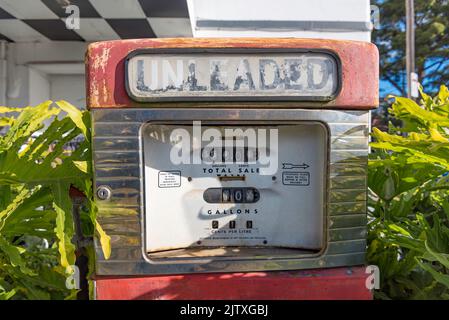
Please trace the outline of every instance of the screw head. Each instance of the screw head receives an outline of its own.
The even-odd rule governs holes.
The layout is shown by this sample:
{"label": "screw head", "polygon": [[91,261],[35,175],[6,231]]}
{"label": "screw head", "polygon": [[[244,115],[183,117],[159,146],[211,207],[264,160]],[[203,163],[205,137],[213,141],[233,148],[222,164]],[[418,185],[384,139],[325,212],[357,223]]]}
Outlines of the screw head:
{"label": "screw head", "polygon": [[112,193],[109,187],[105,186],[101,186],[97,188],[97,195],[98,199],[103,200],[107,200],[111,197]]}

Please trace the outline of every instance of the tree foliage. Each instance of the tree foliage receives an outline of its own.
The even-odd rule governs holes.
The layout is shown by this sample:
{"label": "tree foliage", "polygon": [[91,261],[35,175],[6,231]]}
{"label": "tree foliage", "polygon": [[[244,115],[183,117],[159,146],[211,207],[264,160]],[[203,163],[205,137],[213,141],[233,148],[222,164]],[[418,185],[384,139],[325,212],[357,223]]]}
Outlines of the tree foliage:
{"label": "tree foliage", "polygon": [[[449,82],[449,75],[447,71],[449,55],[449,0],[415,0],[416,43],[415,48],[416,54],[416,71],[422,84],[427,91],[432,92],[437,91],[440,84]],[[373,31],[373,40],[380,50],[381,79],[386,81],[398,91],[399,95],[406,96],[407,86],[405,77],[406,65],[405,0],[376,0],[375,4],[380,8],[380,28]]]}

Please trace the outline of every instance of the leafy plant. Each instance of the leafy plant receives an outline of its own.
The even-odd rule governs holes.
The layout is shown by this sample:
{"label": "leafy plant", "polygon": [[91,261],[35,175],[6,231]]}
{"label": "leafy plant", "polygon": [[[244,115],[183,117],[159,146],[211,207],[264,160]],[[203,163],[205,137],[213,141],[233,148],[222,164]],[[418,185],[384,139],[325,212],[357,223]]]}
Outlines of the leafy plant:
{"label": "leafy plant", "polygon": [[370,263],[378,265],[381,270],[381,291],[376,293],[379,298],[410,299],[449,299],[449,128],[449,90],[443,85],[437,96],[433,98],[421,92],[422,97],[421,106],[409,99],[396,97],[389,112],[397,119],[402,121],[402,127],[396,127],[390,124],[389,133],[374,128],[372,134],[376,141],[370,145],[376,150],[369,163],[369,217],[368,258]]}
{"label": "leafy plant", "polygon": [[[86,194],[88,201],[87,221],[93,225],[100,237],[105,256],[110,254],[109,240],[95,219],[96,208],[92,198],[91,182],[90,121],[88,112],[83,112],[63,100],[54,104],[49,100],[35,107],[17,108],[0,107],[0,126],[5,126],[9,129],[0,138],[0,299],[58,299],[75,297],[76,291],[67,289],[66,278],[75,272],[75,247],[72,241],[74,234],[74,226],[72,214],[72,203],[69,191],[72,185]],[[68,151],[67,145],[80,135],[84,140],[74,150]],[[48,121],[48,126],[43,125]]]}

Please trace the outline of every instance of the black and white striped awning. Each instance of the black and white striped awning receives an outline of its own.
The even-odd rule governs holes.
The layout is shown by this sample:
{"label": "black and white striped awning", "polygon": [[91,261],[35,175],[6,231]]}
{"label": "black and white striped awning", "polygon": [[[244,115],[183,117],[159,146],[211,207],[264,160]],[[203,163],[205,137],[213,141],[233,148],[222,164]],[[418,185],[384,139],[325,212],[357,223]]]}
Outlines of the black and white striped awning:
{"label": "black and white striped awning", "polygon": [[[120,39],[166,37],[188,37],[192,35],[186,0],[0,0],[0,40],[6,40],[12,42],[77,41],[94,41]],[[80,18],[79,29],[68,29],[65,22],[68,15],[65,8],[70,5],[75,5],[79,8]]]}

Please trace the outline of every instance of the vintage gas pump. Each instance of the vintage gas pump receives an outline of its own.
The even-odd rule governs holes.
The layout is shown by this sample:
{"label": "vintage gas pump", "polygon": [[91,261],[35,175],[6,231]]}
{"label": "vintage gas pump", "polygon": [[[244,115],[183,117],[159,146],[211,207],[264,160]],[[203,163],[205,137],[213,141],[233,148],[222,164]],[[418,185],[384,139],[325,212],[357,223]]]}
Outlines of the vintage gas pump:
{"label": "vintage gas pump", "polygon": [[111,238],[112,254],[107,261],[97,247],[95,284],[97,299],[368,299],[371,294],[365,282],[368,276],[365,272],[367,169],[370,110],[378,105],[378,51],[374,45],[364,42],[299,39],[146,39],[91,43],[87,55],[87,95],[93,121],[95,186],[101,224]]}

